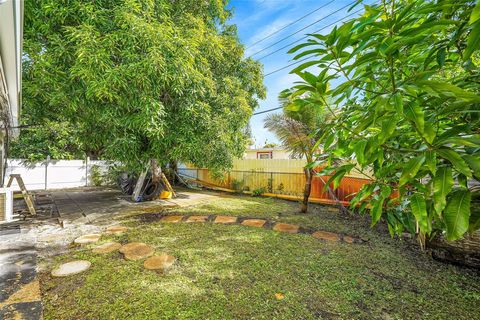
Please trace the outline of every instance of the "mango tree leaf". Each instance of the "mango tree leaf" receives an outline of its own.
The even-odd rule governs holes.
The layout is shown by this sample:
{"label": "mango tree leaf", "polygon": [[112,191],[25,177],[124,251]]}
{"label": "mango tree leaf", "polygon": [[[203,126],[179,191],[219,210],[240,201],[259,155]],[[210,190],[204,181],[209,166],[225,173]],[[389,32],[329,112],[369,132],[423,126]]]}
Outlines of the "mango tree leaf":
{"label": "mango tree leaf", "polygon": [[418,104],[414,103],[408,103],[404,108],[404,114],[407,119],[415,123],[415,125],[419,132],[423,134],[424,130],[424,113],[420,106]]}
{"label": "mango tree leaf", "polygon": [[[423,87],[431,89],[433,91],[448,97],[453,97],[467,101],[472,102],[480,102],[480,96],[472,92],[467,91],[461,88],[450,83],[443,81],[425,80],[416,81],[417,84]],[[480,45],[480,40],[475,40],[478,41]]]}
{"label": "mango tree leaf", "polygon": [[431,151],[427,151],[425,154],[426,156],[426,160],[425,162],[428,168],[433,175],[437,174],[436,173],[437,168],[436,165],[436,156],[435,152]]}
{"label": "mango tree leaf", "polygon": [[464,52],[464,60],[466,60],[470,58],[473,53],[474,52],[479,49],[480,45],[480,21],[476,21],[473,25],[473,27],[467,40],[467,46]]}
{"label": "mango tree leaf", "polygon": [[425,155],[421,155],[411,159],[406,163],[403,169],[399,182],[399,186],[402,186],[415,176],[424,162],[425,160]]}
{"label": "mango tree leaf", "polygon": [[371,226],[373,227],[380,219],[382,215],[383,209],[383,205],[384,199],[385,198],[381,197],[377,200],[376,200],[371,210],[370,209],[370,213],[372,221]]}
{"label": "mango tree leaf", "polygon": [[442,212],[446,205],[446,197],[450,192],[454,184],[454,181],[452,176],[452,172],[451,168],[443,166],[439,168],[433,180],[434,206],[436,212],[440,216]]}
{"label": "mango tree leaf", "polygon": [[471,16],[470,14],[469,24],[473,24],[474,23],[478,20],[480,20],[480,1],[477,0],[477,4],[476,5],[472,11]]}
{"label": "mango tree leaf", "polygon": [[446,238],[451,241],[456,240],[462,237],[469,227],[470,210],[471,194],[469,190],[465,189],[459,189],[452,192],[445,209],[443,216],[446,227]]}
{"label": "mango tree leaf", "polygon": [[355,144],[354,149],[356,157],[357,160],[360,165],[364,165],[365,163],[365,157],[364,155],[365,149],[367,142],[366,140],[360,140]]}
{"label": "mango tree leaf", "polygon": [[465,162],[459,154],[455,151],[449,148],[441,148],[437,150],[437,154],[441,157],[451,162],[455,169],[459,171],[461,173],[470,178],[472,177],[471,171]]}
{"label": "mango tree leaf", "polygon": [[466,161],[469,166],[473,171],[476,177],[480,177],[480,156],[468,155],[463,155],[463,159]]}
{"label": "mango tree leaf", "polygon": [[424,126],[424,129],[423,136],[428,143],[431,144],[432,144],[436,136],[436,132],[434,128],[431,123],[427,122],[426,122]]}
{"label": "mango tree leaf", "polygon": [[426,203],[423,195],[417,193],[410,197],[410,206],[413,214],[415,218],[418,223],[420,230],[423,234],[429,234],[431,231],[431,224],[430,224],[426,208]]}

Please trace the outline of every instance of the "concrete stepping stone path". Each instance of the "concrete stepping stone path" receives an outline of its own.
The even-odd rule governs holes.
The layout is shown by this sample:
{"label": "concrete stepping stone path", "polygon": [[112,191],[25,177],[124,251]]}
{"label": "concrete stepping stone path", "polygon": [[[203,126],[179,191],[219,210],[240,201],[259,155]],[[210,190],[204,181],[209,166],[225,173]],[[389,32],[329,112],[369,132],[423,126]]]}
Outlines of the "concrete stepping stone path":
{"label": "concrete stepping stone path", "polygon": [[289,233],[293,234],[298,233],[299,229],[299,227],[300,226],[291,224],[283,223],[277,223],[273,228],[273,230],[282,232]]}
{"label": "concrete stepping stone path", "polygon": [[312,236],[317,239],[331,241],[340,241],[340,237],[338,234],[330,232],[322,231],[317,231],[313,233]]}
{"label": "concrete stepping stone path", "polygon": [[237,222],[237,217],[229,216],[216,216],[214,223],[228,224],[232,224]]}
{"label": "concrete stepping stone path", "polygon": [[167,271],[173,266],[177,259],[174,256],[163,253],[162,254],[153,256],[145,260],[144,265],[145,269],[152,270],[158,272],[163,273]]}
{"label": "concrete stepping stone path", "polygon": [[258,219],[245,219],[241,224],[245,226],[255,227],[259,228],[263,228],[266,222],[266,220]]}
{"label": "concrete stepping stone path", "polygon": [[60,265],[60,266],[52,271],[51,274],[54,277],[64,277],[73,275],[81,273],[89,269],[91,265],[92,264],[88,261],[84,260],[77,260]]}
{"label": "concrete stepping stone path", "polygon": [[123,253],[126,260],[134,260],[132,261],[141,260],[147,258],[153,255],[154,251],[154,248],[144,243],[134,242],[133,243],[129,243],[123,246],[118,250],[122,253]]}
{"label": "concrete stepping stone path", "polygon": [[[312,231],[301,229],[299,225],[284,223],[276,223],[265,219],[249,218],[245,218],[233,216],[219,215],[214,217],[213,223],[222,224],[240,224],[244,226],[272,229],[276,231],[293,234],[300,233],[304,233],[311,234],[315,239],[330,241],[342,241],[350,244],[363,242],[363,240],[346,235],[320,230],[316,231]],[[179,222],[183,221],[191,223],[194,222],[201,222],[205,223],[209,221],[209,216],[191,215],[193,216],[172,215],[161,217],[161,221],[172,222]]]}
{"label": "concrete stepping stone path", "polygon": [[208,220],[208,216],[190,216],[186,221],[187,223],[196,222],[206,222]]}
{"label": "concrete stepping stone path", "polygon": [[94,253],[105,254],[113,252],[118,250],[123,246],[119,243],[115,242],[108,242],[106,243],[105,243],[96,247],[92,250]]}
{"label": "concrete stepping stone path", "polygon": [[118,235],[122,234],[128,230],[128,228],[124,226],[111,226],[107,228],[105,232],[107,234],[111,234]]}
{"label": "concrete stepping stone path", "polygon": [[101,235],[102,234],[88,234],[79,237],[74,240],[74,243],[79,244],[85,244],[97,242],[100,239]]}
{"label": "concrete stepping stone path", "polygon": [[183,216],[179,215],[173,215],[169,216],[166,216],[161,219],[164,222],[170,222],[175,223],[180,222],[183,218]]}

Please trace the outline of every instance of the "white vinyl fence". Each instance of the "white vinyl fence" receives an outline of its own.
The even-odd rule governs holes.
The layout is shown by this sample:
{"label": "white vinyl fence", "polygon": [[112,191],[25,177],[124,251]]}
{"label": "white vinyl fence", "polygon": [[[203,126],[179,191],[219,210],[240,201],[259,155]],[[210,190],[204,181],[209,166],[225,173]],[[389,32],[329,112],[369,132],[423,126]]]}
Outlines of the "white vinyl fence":
{"label": "white vinyl fence", "polygon": [[[87,186],[92,185],[91,176],[92,167],[97,166],[102,173],[106,173],[112,162],[96,160],[47,160],[35,163],[30,163],[17,159],[9,159],[7,162],[5,181],[5,186],[11,174],[20,174],[26,186],[27,190],[35,190],[58,189]],[[20,190],[15,179],[12,185],[14,191]]]}

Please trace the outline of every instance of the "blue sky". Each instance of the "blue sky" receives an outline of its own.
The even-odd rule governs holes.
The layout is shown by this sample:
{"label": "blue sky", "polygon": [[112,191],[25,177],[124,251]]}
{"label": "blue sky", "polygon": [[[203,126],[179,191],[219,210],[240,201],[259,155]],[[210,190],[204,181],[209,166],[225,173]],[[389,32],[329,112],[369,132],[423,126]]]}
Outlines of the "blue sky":
{"label": "blue sky", "polygon": [[[354,0],[231,0],[229,7],[234,7],[234,16],[229,22],[237,25],[239,35],[242,42],[247,48],[245,55],[249,56],[276,42],[302,28],[332,13],[332,15],[293,36],[252,57],[257,59],[301,38],[308,33],[312,33],[340,19],[347,20],[354,16],[347,16],[353,12],[348,12],[349,5]],[[289,73],[293,66],[265,78],[264,83],[267,88],[267,99],[260,102],[260,108],[255,111],[261,111],[274,108],[279,106],[277,96],[282,90],[291,87],[298,77]],[[263,146],[266,140],[270,142],[278,142],[275,136],[262,127],[266,114],[253,116],[251,120],[252,133],[257,146]],[[292,55],[287,55],[288,47],[279,52],[260,60],[263,64],[265,74],[283,67],[291,63]],[[251,47],[248,46],[280,29],[284,26],[313,11],[323,5],[326,6],[298,22],[279,32],[270,38]],[[325,34],[332,29],[333,25],[320,32]],[[335,13],[333,13],[345,6],[348,7]],[[351,11],[361,10],[360,6]]]}

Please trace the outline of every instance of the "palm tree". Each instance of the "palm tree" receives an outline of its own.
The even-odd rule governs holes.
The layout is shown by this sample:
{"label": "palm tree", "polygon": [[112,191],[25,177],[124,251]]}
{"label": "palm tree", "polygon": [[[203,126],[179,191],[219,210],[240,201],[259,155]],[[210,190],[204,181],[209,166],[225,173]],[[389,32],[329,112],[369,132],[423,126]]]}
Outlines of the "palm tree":
{"label": "palm tree", "polygon": [[[290,91],[285,91],[280,94],[280,102],[283,106],[283,113],[279,113],[268,115],[264,122],[264,127],[275,134],[285,147],[291,152],[293,156],[304,158],[307,160],[307,164],[313,163],[315,154],[317,153],[317,142],[319,137],[322,133],[322,125],[326,120],[323,104],[313,96],[299,97],[291,98]],[[311,191],[312,180],[315,173],[314,168],[307,165],[303,168],[306,180],[303,199],[301,206],[301,212],[306,213],[308,206],[308,201]]]}

